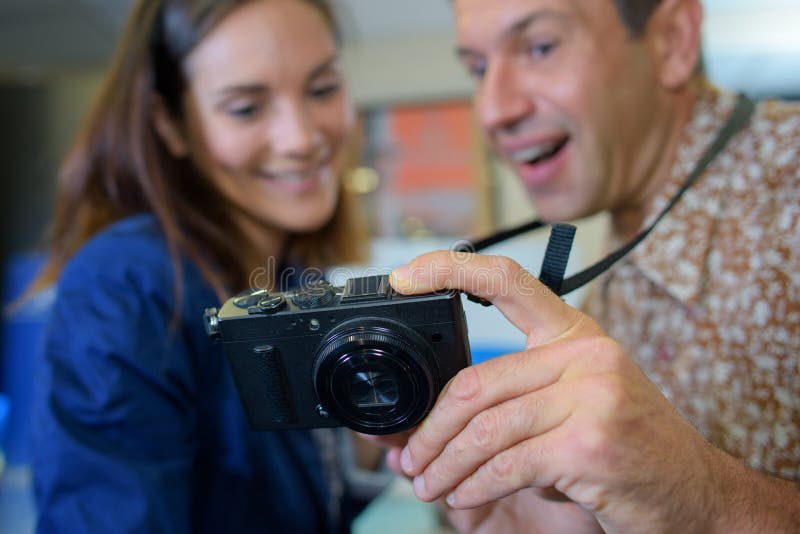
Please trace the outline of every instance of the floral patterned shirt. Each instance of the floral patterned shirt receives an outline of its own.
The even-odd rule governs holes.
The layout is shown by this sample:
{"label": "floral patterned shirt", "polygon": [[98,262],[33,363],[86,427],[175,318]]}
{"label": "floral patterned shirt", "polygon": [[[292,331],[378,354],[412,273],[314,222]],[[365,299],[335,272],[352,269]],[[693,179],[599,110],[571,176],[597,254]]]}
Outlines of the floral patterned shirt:
{"label": "floral patterned shirt", "polygon": [[[638,363],[676,407],[711,442],[754,467],[789,479],[800,480],[800,105],[774,101],[760,101],[750,122],[729,144],[645,240],[595,284],[585,308]],[[707,85],[696,104],[684,132],[668,184],[650,207],[646,227],[671,199],[715,137],[735,105],[735,97]]]}

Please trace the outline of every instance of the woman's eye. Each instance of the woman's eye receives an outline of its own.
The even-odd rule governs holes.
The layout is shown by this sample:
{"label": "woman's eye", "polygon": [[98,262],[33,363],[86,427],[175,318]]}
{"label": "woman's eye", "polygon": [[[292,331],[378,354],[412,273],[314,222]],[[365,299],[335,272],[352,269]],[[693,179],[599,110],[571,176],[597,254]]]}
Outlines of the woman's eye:
{"label": "woman's eye", "polygon": [[243,105],[232,106],[228,108],[227,113],[232,116],[239,118],[249,118],[255,115],[258,110],[258,106],[254,104],[249,104]]}
{"label": "woman's eye", "polygon": [[324,99],[331,96],[335,94],[339,91],[340,87],[340,83],[332,83],[330,84],[322,85],[315,87],[309,88],[309,94],[312,98],[319,99]]}

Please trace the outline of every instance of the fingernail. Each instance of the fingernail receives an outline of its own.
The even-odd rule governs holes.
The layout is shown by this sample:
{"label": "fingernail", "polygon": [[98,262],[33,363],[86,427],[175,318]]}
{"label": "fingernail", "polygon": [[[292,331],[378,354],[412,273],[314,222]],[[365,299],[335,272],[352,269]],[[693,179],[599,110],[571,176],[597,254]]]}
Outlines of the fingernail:
{"label": "fingernail", "polygon": [[446,496],[446,503],[447,501],[448,506],[454,507],[455,501],[455,495],[453,491]]}
{"label": "fingernail", "polygon": [[402,450],[400,458],[401,467],[405,473],[410,475],[413,468],[413,464],[411,458],[409,449],[406,445]]}
{"label": "fingernail", "polygon": [[403,286],[407,284],[410,277],[410,271],[411,269],[409,265],[403,265],[393,270],[390,274],[390,281],[393,287]]}
{"label": "fingernail", "polygon": [[426,491],[426,487],[424,478],[421,474],[413,479],[413,485],[415,493],[419,498],[424,498],[427,496]]}

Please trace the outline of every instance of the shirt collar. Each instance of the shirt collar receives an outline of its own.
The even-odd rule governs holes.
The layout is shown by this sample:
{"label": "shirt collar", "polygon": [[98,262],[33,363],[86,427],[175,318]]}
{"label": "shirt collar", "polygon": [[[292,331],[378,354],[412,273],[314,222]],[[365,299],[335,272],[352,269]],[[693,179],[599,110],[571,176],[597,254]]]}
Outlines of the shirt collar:
{"label": "shirt collar", "polygon": [[[630,253],[629,258],[647,278],[681,302],[691,305],[700,295],[707,276],[707,264],[717,220],[723,209],[724,194],[728,181],[725,176],[731,171],[721,166],[719,156],[640,245]],[[683,131],[669,179],[651,204],[642,229],[650,225],[677,192],[725,123],[735,105],[735,96],[706,85],[694,104],[690,119]]]}

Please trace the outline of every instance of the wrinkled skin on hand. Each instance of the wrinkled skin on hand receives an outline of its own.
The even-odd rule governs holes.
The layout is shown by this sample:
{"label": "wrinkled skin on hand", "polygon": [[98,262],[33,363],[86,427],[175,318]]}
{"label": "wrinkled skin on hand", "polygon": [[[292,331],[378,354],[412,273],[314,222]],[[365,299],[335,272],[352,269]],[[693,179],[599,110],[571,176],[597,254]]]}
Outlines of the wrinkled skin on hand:
{"label": "wrinkled skin on hand", "polygon": [[[446,386],[428,417],[411,433],[378,439],[392,447],[387,458],[391,467],[413,479],[415,494],[425,502],[445,498],[449,519],[459,530],[468,532],[545,531],[593,532],[602,529],[615,532],[708,531],[715,479],[708,467],[721,452],[713,448],[675,410],[632,360],[589,317],[567,305],[512,260],[500,257],[457,254],[445,251],[426,254],[392,273],[391,284],[401,293],[422,293],[454,287],[490,301],[527,337],[526,349],[464,369]],[[499,273],[509,283],[491,285]]]}

